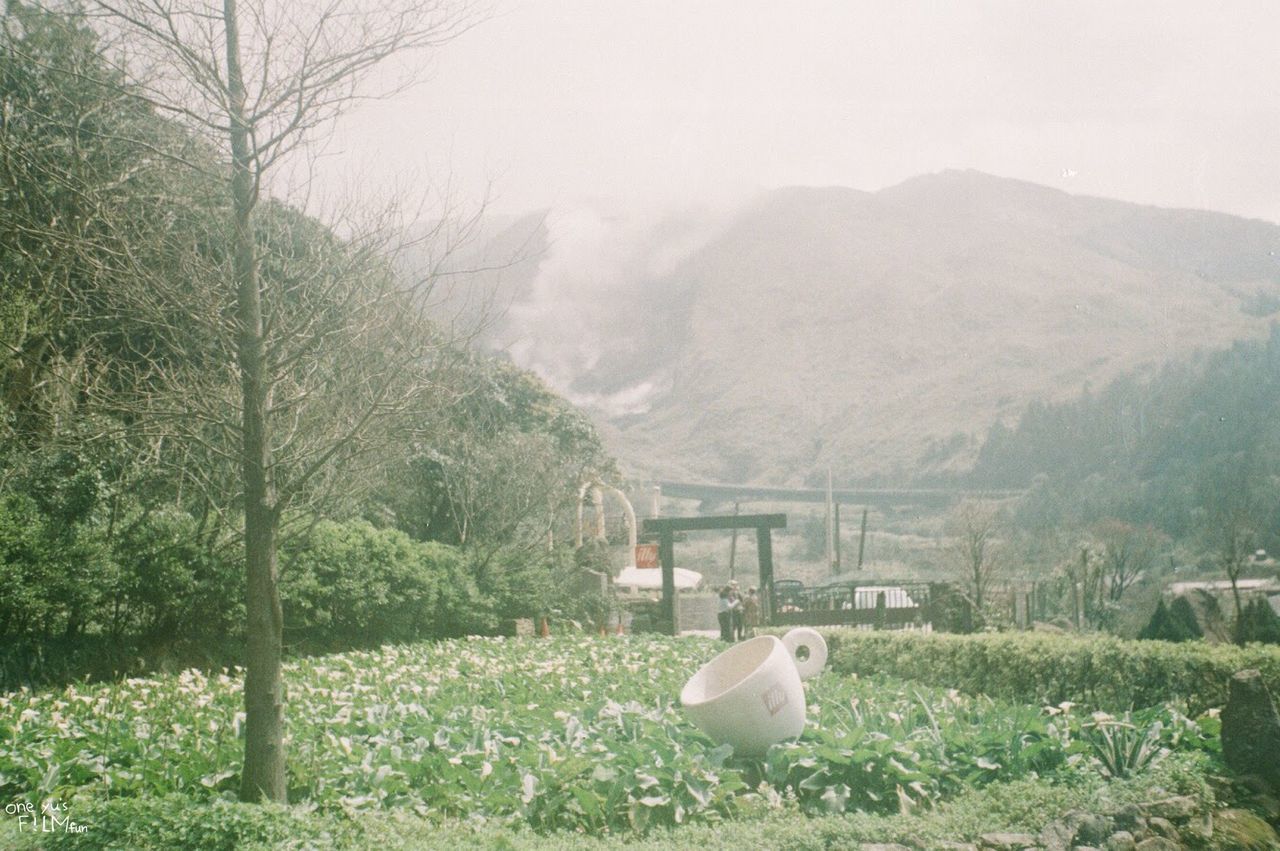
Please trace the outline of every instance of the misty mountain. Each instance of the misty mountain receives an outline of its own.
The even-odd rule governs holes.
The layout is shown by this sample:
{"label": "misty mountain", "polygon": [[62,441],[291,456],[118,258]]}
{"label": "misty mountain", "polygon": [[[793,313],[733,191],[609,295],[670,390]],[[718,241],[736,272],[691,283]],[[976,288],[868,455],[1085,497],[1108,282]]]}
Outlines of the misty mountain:
{"label": "misty mountain", "polygon": [[466,258],[470,265],[494,267],[472,284],[494,310],[484,339],[594,413],[612,447],[630,469],[650,475],[785,484],[813,481],[830,465],[839,481],[900,479],[970,467],[992,422],[1012,424],[1030,401],[1058,402],[1126,373],[1144,373],[1200,350],[1262,335],[1280,304],[1280,226],[1204,211],[1163,209],[1085,196],[970,171],[950,171],[913,179],[873,194],[845,188],[789,188],[766,193],[728,209],[705,208],[641,215],[585,206],[506,222]]}

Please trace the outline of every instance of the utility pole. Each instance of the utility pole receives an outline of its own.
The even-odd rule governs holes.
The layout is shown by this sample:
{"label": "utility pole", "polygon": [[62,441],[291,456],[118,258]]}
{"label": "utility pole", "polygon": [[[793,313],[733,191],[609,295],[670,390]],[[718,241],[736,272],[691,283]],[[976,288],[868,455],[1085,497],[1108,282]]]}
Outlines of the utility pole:
{"label": "utility pole", "polygon": [[1077,631],[1081,630],[1085,617],[1085,610],[1083,590],[1083,585],[1088,573],[1088,547],[1081,547],[1081,567],[1073,588],[1073,594],[1074,612]]}
{"label": "utility pole", "polygon": [[[731,540],[731,546],[729,562],[729,576],[731,581],[736,578],[735,571],[736,544],[738,535],[738,528],[735,526],[732,531]],[[740,503],[735,500],[733,515],[736,519],[739,513]]]}
{"label": "utility pole", "polygon": [[863,562],[868,518],[868,508],[864,507],[862,514],[857,565],[857,569],[861,570],[863,566]]}
{"label": "utility pole", "polygon": [[842,570],[841,541],[840,503],[838,501],[834,503],[834,559],[835,571],[838,575]]}
{"label": "utility pole", "polygon": [[828,467],[827,476],[826,501],[826,559],[829,571],[834,573],[836,565],[834,551],[834,522],[832,488],[832,471]]}

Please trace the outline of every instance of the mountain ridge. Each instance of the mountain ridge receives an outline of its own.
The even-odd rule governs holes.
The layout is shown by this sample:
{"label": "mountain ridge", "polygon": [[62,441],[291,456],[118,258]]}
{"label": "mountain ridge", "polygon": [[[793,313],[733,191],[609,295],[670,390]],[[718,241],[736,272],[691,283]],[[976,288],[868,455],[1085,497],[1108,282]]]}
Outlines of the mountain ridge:
{"label": "mountain ridge", "polygon": [[[1144,369],[1263,332],[1267,321],[1245,311],[1250,299],[1280,295],[1280,225],[1218,213],[1167,209],[1087,196],[972,171],[949,171],[917,177],[872,193],[841,187],[790,187],[764,193],[720,216],[671,214],[629,226],[581,213],[547,220],[543,252],[516,283],[512,313],[494,340],[521,338],[508,352],[595,413],[613,449],[639,474],[798,485],[830,466],[843,480],[963,469],[971,461],[987,426],[1015,416],[1031,399],[1056,400],[1125,371]],[[671,249],[672,234],[686,238]]]}

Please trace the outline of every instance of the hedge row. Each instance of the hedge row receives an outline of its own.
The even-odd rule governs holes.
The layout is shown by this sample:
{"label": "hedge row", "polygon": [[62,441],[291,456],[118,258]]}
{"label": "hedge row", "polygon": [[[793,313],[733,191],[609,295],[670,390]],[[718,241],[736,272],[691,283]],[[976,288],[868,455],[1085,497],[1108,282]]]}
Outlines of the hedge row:
{"label": "hedge row", "polygon": [[1273,694],[1280,694],[1280,648],[1261,645],[1238,646],[1195,642],[1180,643],[1123,640],[1108,636],[1076,636],[1034,632],[966,635],[832,629],[823,631],[829,643],[831,668],[846,674],[885,675],[1017,702],[1053,705],[1069,700],[1085,707],[1119,711],[1181,701],[1192,714],[1226,703],[1231,675],[1242,669],[1259,668]]}

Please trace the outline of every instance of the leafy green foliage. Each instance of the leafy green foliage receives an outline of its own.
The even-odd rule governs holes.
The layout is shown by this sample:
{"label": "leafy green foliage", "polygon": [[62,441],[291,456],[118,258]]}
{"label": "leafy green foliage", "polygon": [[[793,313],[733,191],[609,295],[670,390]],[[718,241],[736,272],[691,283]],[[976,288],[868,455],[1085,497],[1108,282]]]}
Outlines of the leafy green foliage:
{"label": "leafy green foliage", "polygon": [[1119,720],[1107,716],[1098,718],[1083,728],[1081,738],[1105,775],[1118,778],[1129,777],[1146,769],[1169,753],[1160,746],[1162,725],[1158,720],[1147,727],[1140,727],[1127,719]]}
{"label": "leafy green foliage", "polygon": [[[243,568],[230,539],[207,515],[203,520],[177,507],[166,482],[152,482],[150,471],[97,444],[70,442],[30,452],[12,448],[0,459],[7,474],[0,495],[0,686],[135,673],[150,666],[222,665],[239,660],[243,622]],[[291,652],[330,651],[385,643],[498,631],[504,620],[547,614],[584,621],[567,552],[510,548],[489,552],[415,541],[402,532],[359,521],[320,521],[286,541],[281,553],[286,639]]]}
{"label": "leafy green foliage", "polygon": [[362,647],[434,637],[453,636],[494,629],[461,553],[450,546],[412,541],[405,533],[389,529],[380,530],[365,522],[336,523],[322,520],[306,535],[287,543],[282,554],[282,603],[285,609],[286,641],[312,649]]}
{"label": "leafy green foliage", "polygon": [[410,810],[326,811],[309,806],[247,805],[218,799],[207,801],[172,794],[158,797],[76,800],[71,815],[90,828],[83,834],[4,834],[11,822],[0,821],[0,845],[17,849],[190,848],[259,851],[296,848],[321,849],[379,848],[390,851],[448,851],[461,848],[491,848],[509,851],[559,851],[583,849],[642,851],[702,851],[709,848],[739,849],[766,848],[793,851],[855,851],[865,843],[896,842],[922,847],[944,847],[944,842],[971,841],[992,830],[1036,832],[1045,824],[1073,810],[1110,811],[1127,803],[1144,802],[1170,795],[1191,795],[1207,810],[1214,803],[1206,779],[1207,767],[1200,753],[1176,753],[1134,778],[1107,781],[1095,773],[1072,776],[1070,782],[1054,783],[1031,777],[966,790],[936,807],[891,814],[856,812],[837,815],[803,813],[793,806],[743,814],[741,818],[712,823],[657,826],[644,838],[629,831],[591,836],[580,831],[534,833],[524,823],[500,824],[491,819],[431,820]]}
{"label": "leafy green foliage", "polygon": [[489,551],[514,544],[529,547],[544,544],[547,534],[574,504],[579,486],[586,478],[617,475],[591,422],[570,404],[553,393],[537,376],[499,359],[469,354],[459,356],[452,379],[467,391],[459,402],[445,410],[430,444],[413,447],[408,462],[394,471],[387,487],[373,498],[382,515],[390,516],[394,525],[419,540],[433,540]]}
{"label": "leafy green foliage", "polygon": [[1161,640],[1175,642],[1195,640],[1203,637],[1203,633],[1197,621],[1189,602],[1183,597],[1177,597],[1171,606],[1166,606],[1162,597],[1157,603],[1157,606],[1149,622],[1140,632],[1137,637],[1144,640]]}
{"label": "leafy green foliage", "polygon": [[989,698],[965,696],[954,690],[944,693],[918,688],[901,688],[830,676],[823,679],[823,699],[810,709],[817,721],[797,744],[775,746],[764,761],[764,777],[774,789],[794,789],[802,807],[814,811],[840,812],[851,810],[889,811],[933,803],[964,788],[984,785],[994,780],[1050,772],[1064,763],[1065,754],[1048,718],[1039,708],[998,704]]}
{"label": "leafy green foliage", "polygon": [[1234,631],[1235,643],[1242,645],[1252,642],[1271,644],[1280,644],[1280,619],[1264,597],[1255,596],[1244,606]]}
{"label": "leafy green foliage", "polygon": [[[829,673],[809,682],[809,723],[799,741],[775,746],[761,759],[740,759],[690,725],[672,699],[689,673],[721,648],[713,641],[661,638],[601,639],[567,636],[543,640],[470,639],[356,652],[295,662],[286,667],[291,800],[330,814],[408,811],[436,823],[472,819],[549,831],[572,830],[603,834],[790,812],[812,814],[921,811],[985,785],[1066,772],[1073,783],[1090,782],[1077,771],[1089,719],[996,700]],[[41,693],[22,691],[0,697],[0,794],[8,799],[39,795],[77,801],[176,795],[214,802],[234,789],[240,756],[242,681],[234,672],[208,676],[189,670],[179,675]],[[1174,713],[1156,709],[1140,718],[1144,731],[1158,721],[1158,748],[1174,751],[1205,750],[1200,728]]]}
{"label": "leafy green foliage", "polygon": [[832,649],[830,665],[843,673],[892,676],[1016,702],[1050,705],[1070,701],[1111,711],[1154,706],[1172,701],[1185,703],[1192,714],[1226,703],[1231,675],[1244,668],[1259,668],[1270,689],[1280,687],[1280,649],[1268,647],[1241,647],[1194,642],[1126,641],[1107,636],[1066,636],[1043,633],[980,634],[972,636],[831,630],[824,632]]}

